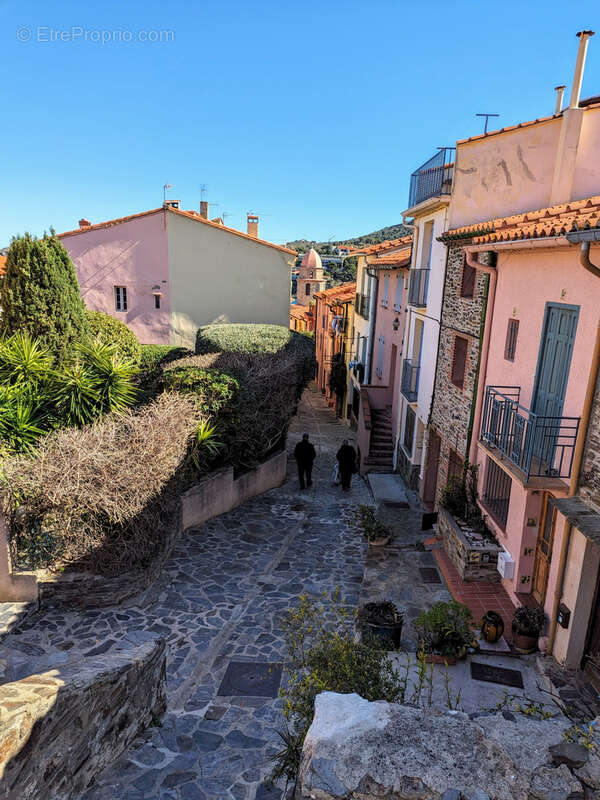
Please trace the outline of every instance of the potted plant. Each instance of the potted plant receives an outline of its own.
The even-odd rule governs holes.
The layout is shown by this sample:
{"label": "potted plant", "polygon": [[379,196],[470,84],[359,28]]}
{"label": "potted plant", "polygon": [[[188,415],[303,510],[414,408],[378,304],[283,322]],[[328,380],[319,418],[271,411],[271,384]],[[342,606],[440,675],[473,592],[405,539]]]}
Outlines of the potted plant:
{"label": "potted plant", "polygon": [[420,641],[420,651],[428,662],[454,664],[458,658],[462,658],[466,653],[473,640],[472,626],[473,620],[470,608],[456,601],[435,603],[428,611],[423,611],[415,621],[415,625]]}
{"label": "potted plant", "polygon": [[375,507],[361,504],[358,508],[358,523],[371,546],[386,546],[390,541],[391,537],[389,528],[376,517]]}
{"label": "potted plant", "polygon": [[533,653],[537,648],[537,643],[541,632],[545,623],[545,615],[544,610],[540,607],[529,608],[524,606],[520,606],[515,610],[512,623],[513,639],[513,644],[516,650],[521,653]]}
{"label": "potted plant", "polygon": [[383,642],[387,646],[391,645],[396,648],[400,646],[403,622],[404,617],[393,602],[389,601],[368,602],[359,610],[358,620],[363,632],[375,637]]}
{"label": "potted plant", "polygon": [[481,633],[484,640],[489,643],[497,643],[502,636],[504,631],[504,622],[500,614],[494,611],[489,611],[484,614],[481,623]]}

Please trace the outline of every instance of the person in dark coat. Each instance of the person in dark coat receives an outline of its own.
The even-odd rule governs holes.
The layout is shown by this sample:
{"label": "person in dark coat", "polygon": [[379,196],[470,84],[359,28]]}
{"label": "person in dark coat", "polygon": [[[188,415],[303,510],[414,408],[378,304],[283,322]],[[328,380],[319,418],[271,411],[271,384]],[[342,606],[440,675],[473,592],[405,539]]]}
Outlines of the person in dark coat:
{"label": "person in dark coat", "polygon": [[299,479],[300,485],[300,489],[304,489],[305,485],[311,488],[312,484],[312,471],[313,463],[316,457],[316,452],[314,446],[310,443],[308,433],[304,433],[301,441],[296,444],[294,451],[294,456],[297,462]]}
{"label": "person in dark coat", "polygon": [[336,456],[339,466],[339,470],[341,481],[343,491],[349,491],[350,489],[352,474],[356,473],[356,453],[353,447],[349,444],[348,440],[344,440]]}

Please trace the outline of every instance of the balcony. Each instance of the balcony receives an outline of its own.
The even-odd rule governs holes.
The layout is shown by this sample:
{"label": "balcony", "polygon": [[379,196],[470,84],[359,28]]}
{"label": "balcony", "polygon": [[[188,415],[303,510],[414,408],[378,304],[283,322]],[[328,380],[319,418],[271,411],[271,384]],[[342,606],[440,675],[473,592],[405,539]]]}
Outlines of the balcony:
{"label": "balcony", "polygon": [[355,300],[355,310],[357,314],[358,314],[366,320],[370,319],[369,318],[369,314],[370,296],[357,293]]}
{"label": "balcony", "polygon": [[424,308],[427,304],[427,294],[429,275],[430,269],[414,269],[410,271],[410,276],[408,300],[409,305],[415,307]]}
{"label": "balcony", "polygon": [[420,370],[420,365],[409,359],[404,359],[402,368],[401,391],[405,398],[410,402],[417,402]]}
{"label": "balcony", "polygon": [[520,405],[520,387],[486,386],[481,433],[481,440],[493,451],[497,451],[522,473],[526,482],[533,478],[570,478],[575,445],[579,427],[580,417],[555,417],[541,416]]}
{"label": "balcony", "polygon": [[453,171],[454,148],[440,148],[438,152],[411,175],[408,206],[411,208],[433,197],[451,194]]}

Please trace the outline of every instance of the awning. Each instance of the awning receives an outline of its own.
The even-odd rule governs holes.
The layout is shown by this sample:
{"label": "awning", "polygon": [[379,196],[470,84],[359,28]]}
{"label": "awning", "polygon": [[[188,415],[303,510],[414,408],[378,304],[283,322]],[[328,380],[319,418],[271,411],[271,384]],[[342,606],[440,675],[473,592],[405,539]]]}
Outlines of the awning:
{"label": "awning", "polygon": [[600,544],[600,514],[580,496],[563,498],[550,498],[550,504],[554,506],[570,523],[588,539],[596,544]]}

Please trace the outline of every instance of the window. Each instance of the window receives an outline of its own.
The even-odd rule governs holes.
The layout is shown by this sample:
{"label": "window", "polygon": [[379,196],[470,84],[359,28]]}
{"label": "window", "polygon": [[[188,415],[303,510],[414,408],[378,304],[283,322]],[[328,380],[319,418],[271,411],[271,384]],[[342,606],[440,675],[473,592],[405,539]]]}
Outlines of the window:
{"label": "window", "polygon": [[482,500],[484,505],[494,520],[499,524],[502,529],[505,529],[508,515],[510,496],[512,482],[510,476],[491,459],[488,456],[487,460],[485,488]]}
{"label": "window", "polygon": [[453,360],[451,370],[451,382],[460,389],[463,389],[464,383],[468,344],[468,340],[461,336],[456,336],[455,339]]}
{"label": "window", "polygon": [[411,407],[407,407],[406,413],[403,443],[406,452],[410,455],[412,454],[415,426],[416,416],[414,411]]}
{"label": "window", "polygon": [[384,353],[384,349],[385,341],[383,336],[380,336],[379,339],[378,357],[376,370],[378,375],[381,377],[383,368]]}
{"label": "window", "polygon": [[154,298],[155,309],[160,309],[161,305],[161,296],[155,293]]}
{"label": "window", "polygon": [[466,256],[464,256],[462,272],[462,277],[460,289],[460,296],[464,298],[474,298],[475,282],[477,272],[476,269],[470,266],[466,262]]}
{"label": "window", "polygon": [[389,272],[386,272],[384,279],[383,286],[383,290],[382,305],[386,306],[388,305],[389,287],[389,278],[390,280]]}
{"label": "window", "polygon": [[366,364],[367,348],[367,337],[362,337],[362,350],[361,361],[364,366]]}
{"label": "window", "polygon": [[509,361],[514,362],[516,349],[517,339],[519,327],[519,320],[515,319],[509,319],[508,322],[506,340],[505,344],[504,359]]}
{"label": "window", "polygon": [[433,240],[433,231],[434,225],[433,221],[425,223],[424,229],[422,250],[421,255],[421,263],[420,265],[422,269],[430,269]]}
{"label": "window", "polygon": [[458,479],[458,480],[462,479],[463,469],[463,459],[457,452],[450,448],[449,454],[448,467],[448,483],[450,484],[453,480]]}
{"label": "window", "polygon": [[115,295],[115,307],[116,311],[127,311],[127,291],[126,287],[116,286],[114,287]]}
{"label": "window", "polygon": [[396,286],[395,298],[394,303],[394,310],[401,311],[402,296],[403,288],[404,281],[402,275],[399,274],[397,277]]}
{"label": "window", "polygon": [[310,283],[306,283],[305,288],[305,295],[310,295],[311,289],[311,285]]}

